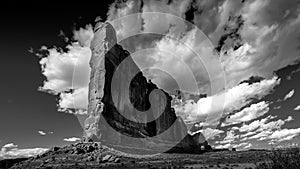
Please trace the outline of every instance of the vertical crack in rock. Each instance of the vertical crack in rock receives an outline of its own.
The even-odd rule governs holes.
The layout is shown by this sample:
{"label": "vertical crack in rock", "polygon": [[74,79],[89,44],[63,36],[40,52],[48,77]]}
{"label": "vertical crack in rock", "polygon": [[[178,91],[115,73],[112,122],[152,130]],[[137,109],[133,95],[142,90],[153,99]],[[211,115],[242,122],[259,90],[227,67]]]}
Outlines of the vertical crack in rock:
{"label": "vertical crack in rock", "polygon": [[[91,43],[92,56],[90,62],[91,70],[89,88],[89,101],[88,110],[89,116],[85,122],[85,138],[90,138],[112,146],[126,146],[126,147],[154,149],[158,150],[175,142],[175,146],[171,146],[169,152],[202,152],[204,146],[206,149],[210,147],[204,137],[200,132],[192,136],[188,134],[186,126],[182,119],[176,116],[174,109],[171,106],[171,98],[169,94],[158,88],[155,84],[148,82],[131,57],[128,51],[124,50],[121,46],[117,44],[116,32],[111,24],[98,22],[95,27],[95,32],[94,37]],[[122,114],[132,118],[138,121],[147,121],[147,123],[140,123],[125,118]],[[129,83],[129,97],[124,89]],[[114,84],[112,79],[117,79],[118,83]],[[125,64],[121,63],[126,59]]]}

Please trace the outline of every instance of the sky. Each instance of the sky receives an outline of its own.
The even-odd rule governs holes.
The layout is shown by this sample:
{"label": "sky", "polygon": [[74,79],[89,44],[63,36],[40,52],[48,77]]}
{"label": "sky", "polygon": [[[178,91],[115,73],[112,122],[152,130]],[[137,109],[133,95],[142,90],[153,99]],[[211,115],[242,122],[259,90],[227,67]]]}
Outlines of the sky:
{"label": "sky", "polygon": [[117,37],[123,47],[130,51],[138,66],[145,70],[144,74],[160,87],[172,94],[176,88],[170,77],[156,70],[146,69],[152,67],[165,71],[180,83],[184,91],[195,94],[207,94],[207,97],[194,100],[188,98],[175,100],[173,105],[177,115],[183,119],[187,125],[193,125],[198,129],[192,132],[202,132],[214,148],[234,148],[241,149],[283,147],[300,144],[300,86],[300,42],[300,6],[296,0],[285,1],[279,0],[248,0],[243,1],[229,0],[220,0],[152,1],[128,1],[124,3],[116,3],[112,1],[102,1],[97,4],[74,3],[70,4],[61,4],[48,1],[44,4],[29,2],[23,4],[11,2],[7,7],[14,9],[7,13],[3,11],[3,16],[1,30],[1,78],[1,89],[0,148],[0,158],[11,158],[34,155],[42,152],[53,146],[61,146],[79,141],[83,133],[80,122],[86,117],[88,83],[90,70],[88,64],[91,54],[89,47],[93,36],[93,28],[96,18],[112,23],[117,33]]}

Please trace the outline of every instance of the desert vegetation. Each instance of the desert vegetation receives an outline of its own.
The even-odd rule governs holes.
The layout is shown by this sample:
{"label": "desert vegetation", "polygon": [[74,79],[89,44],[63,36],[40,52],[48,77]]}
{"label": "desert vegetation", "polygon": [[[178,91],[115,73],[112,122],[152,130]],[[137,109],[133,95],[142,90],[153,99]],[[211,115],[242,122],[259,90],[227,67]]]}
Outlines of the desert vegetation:
{"label": "desert vegetation", "polygon": [[266,162],[261,163],[257,165],[256,169],[299,169],[300,167],[300,148],[298,147],[292,147],[294,148],[278,149],[277,149],[271,152],[268,156],[268,158]]}

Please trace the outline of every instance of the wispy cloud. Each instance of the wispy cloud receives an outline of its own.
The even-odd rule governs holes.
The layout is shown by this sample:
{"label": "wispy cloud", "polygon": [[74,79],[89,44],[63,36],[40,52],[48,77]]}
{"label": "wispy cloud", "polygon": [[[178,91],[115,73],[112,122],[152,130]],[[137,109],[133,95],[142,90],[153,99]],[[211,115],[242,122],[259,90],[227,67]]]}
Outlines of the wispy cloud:
{"label": "wispy cloud", "polygon": [[245,143],[241,143],[234,146],[235,148],[242,149],[247,149],[251,147],[252,147],[252,143],[244,142]]}
{"label": "wispy cloud", "polygon": [[282,107],[280,106],[277,106],[273,107],[274,110],[278,110]]}
{"label": "wispy cloud", "polygon": [[47,148],[28,148],[22,149],[18,148],[18,145],[16,145],[13,143],[7,143],[9,144],[5,144],[1,149],[0,154],[0,158],[8,159],[10,158],[14,158],[29,157],[37,155],[42,153],[48,150]]}
{"label": "wispy cloud", "polygon": [[225,138],[224,137],[221,141],[217,141],[216,144],[227,144],[236,142],[237,138],[238,140],[240,136],[235,132],[237,131],[230,129],[232,130],[227,131]]}
{"label": "wispy cloud", "polygon": [[206,140],[211,139],[216,139],[214,138],[218,136],[223,133],[225,132],[223,130],[208,128],[204,128],[206,129],[202,129],[198,131],[192,133],[190,134],[194,134],[200,132],[203,134]]}
{"label": "wispy cloud", "polygon": [[[271,142],[280,142],[284,141],[291,140],[300,134],[300,128],[294,128],[290,129],[286,128],[283,129],[281,128],[284,124],[293,120],[293,116],[289,116],[285,119],[284,120],[280,119],[276,121],[270,121],[275,118],[277,117],[271,116],[267,116],[269,117],[259,120],[253,122],[248,125],[244,125],[240,128],[240,132],[245,132],[247,133],[241,135],[243,141],[247,140],[256,139],[259,141],[268,140]],[[250,135],[248,134],[251,133]]]}
{"label": "wispy cloud", "polygon": [[246,142],[242,142],[238,143],[237,140],[239,137],[239,135],[235,135],[234,132],[234,130],[231,130],[227,132],[227,136],[225,137],[223,141],[217,141],[216,144],[215,148],[220,149],[224,148],[226,149],[230,148],[234,148],[242,150],[248,149],[248,148],[252,147],[252,143]]}
{"label": "wispy cloud", "polygon": [[[45,46],[41,47],[40,51],[46,51],[47,54],[42,56],[37,52],[37,57],[41,57],[40,63],[42,70],[42,74],[47,78],[44,82],[43,86],[40,87],[40,90],[59,96],[58,111],[65,112],[75,114],[86,114],[86,112],[88,101],[88,93],[89,71],[90,73],[89,63],[88,63],[91,56],[91,52],[89,48],[89,45],[93,35],[92,27],[89,24],[86,28],[78,30],[74,30],[74,39],[78,41],[72,43],[66,47],[68,50],[67,52],[63,52],[58,48],[48,48]],[[73,72],[76,70],[76,73]]]}
{"label": "wispy cloud", "polygon": [[[229,89],[222,93],[204,98],[202,98],[196,103],[189,101],[187,101],[184,103],[176,105],[174,107],[176,111],[177,115],[182,116],[185,121],[192,123],[199,121],[207,120],[204,125],[208,125],[217,124],[222,116],[222,112],[224,112],[223,116],[227,117],[226,116],[235,110],[239,110],[243,107],[252,102],[253,99],[260,99],[272,92],[274,87],[280,84],[280,80],[276,75],[271,79],[265,79],[259,82],[254,83],[250,84],[246,82]],[[236,115],[242,116],[242,114],[250,118],[255,119],[251,115],[251,113],[247,110],[254,109],[254,107],[260,108],[261,112],[257,111],[257,115],[265,114],[268,109],[268,104],[265,102],[261,102],[263,103],[253,105],[251,108],[247,108],[243,111]],[[208,119],[204,119],[209,115],[213,115],[219,118]],[[225,100],[221,99],[225,97]]]}
{"label": "wispy cloud", "polygon": [[300,105],[297,106],[293,109],[297,111],[300,110]]}
{"label": "wispy cloud", "polygon": [[82,140],[80,138],[76,137],[69,137],[71,138],[67,138],[63,139],[64,141],[69,142],[76,142]]}
{"label": "wispy cloud", "polygon": [[266,138],[267,139],[271,139],[271,141],[279,142],[291,140],[300,134],[300,128],[295,128],[297,129],[284,129],[276,131]]}
{"label": "wispy cloud", "polygon": [[44,136],[46,135],[46,132],[41,130],[39,130],[38,133],[39,135]]}
{"label": "wispy cloud", "polygon": [[290,98],[294,95],[295,91],[294,89],[292,90],[288,93],[286,94],[283,100],[286,100]]}
{"label": "wispy cloud", "polygon": [[267,102],[263,101],[258,103],[250,105],[250,106],[245,108],[239,112],[236,113],[232,115],[227,117],[226,119],[222,124],[223,128],[225,126],[242,123],[243,122],[247,122],[253,120],[266,114],[269,110],[269,105]]}
{"label": "wispy cloud", "polygon": [[14,148],[19,147],[13,143],[8,143],[6,144],[2,147],[2,150],[12,148]]}

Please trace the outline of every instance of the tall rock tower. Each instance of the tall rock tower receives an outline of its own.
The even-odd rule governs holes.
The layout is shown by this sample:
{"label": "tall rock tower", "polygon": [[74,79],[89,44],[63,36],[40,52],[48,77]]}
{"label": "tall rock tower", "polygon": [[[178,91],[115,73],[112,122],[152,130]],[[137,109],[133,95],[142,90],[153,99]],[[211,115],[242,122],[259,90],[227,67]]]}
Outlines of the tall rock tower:
{"label": "tall rock tower", "polygon": [[192,136],[188,134],[186,126],[182,119],[176,116],[174,109],[171,106],[171,98],[169,94],[160,89],[154,84],[148,81],[143,75],[131,57],[128,51],[124,50],[117,42],[116,33],[112,25],[108,22],[104,23],[98,22],[94,28],[95,33],[91,44],[92,56],[90,62],[91,70],[89,88],[89,100],[88,111],[89,117],[85,120],[86,137],[114,147],[126,147],[131,150],[161,152],[161,151],[176,152],[201,152],[201,146],[207,146],[205,139],[201,133]]}

